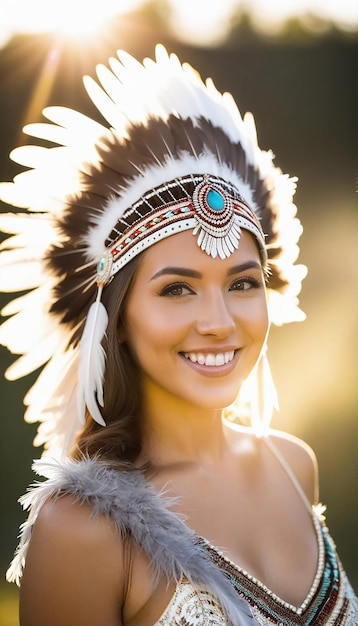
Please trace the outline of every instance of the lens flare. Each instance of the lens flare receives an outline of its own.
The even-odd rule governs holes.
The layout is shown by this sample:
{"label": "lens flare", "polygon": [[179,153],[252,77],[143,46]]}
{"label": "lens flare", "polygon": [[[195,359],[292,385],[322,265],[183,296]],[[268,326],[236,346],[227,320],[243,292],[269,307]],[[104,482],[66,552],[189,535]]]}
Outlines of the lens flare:
{"label": "lens flare", "polygon": [[7,8],[6,23],[6,31],[8,36],[12,33],[50,33],[61,34],[62,36],[81,40],[95,35],[105,26],[110,23],[111,18],[131,11],[141,4],[140,0],[102,0],[98,2],[88,2],[88,0],[63,0],[59,2],[48,2],[48,0],[12,0]]}

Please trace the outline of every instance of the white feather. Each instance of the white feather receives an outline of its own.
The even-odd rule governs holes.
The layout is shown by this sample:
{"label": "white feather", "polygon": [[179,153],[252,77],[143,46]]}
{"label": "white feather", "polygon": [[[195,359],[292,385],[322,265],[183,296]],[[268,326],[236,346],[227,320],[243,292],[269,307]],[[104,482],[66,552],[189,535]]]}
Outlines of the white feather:
{"label": "white feather", "polygon": [[25,414],[25,421],[33,423],[39,420],[40,424],[34,443],[39,446],[45,444],[45,453],[56,457],[68,454],[77,433],[81,426],[81,421],[77,413],[77,398],[76,393],[77,389],[78,369],[79,348],[64,349],[62,345],[54,355],[51,360],[42,371],[36,382],[25,397],[24,402],[28,408]]}
{"label": "white feather", "polygon": [[[51,150],[49,150],[49,160],[47,166],[37,170],[36,169],[25,171],[14,178],[14,183],[5,183],[0,186],[0,199],[7,203],[22,208],[31,208],[32,211],[40,211],[46,213],[55,213],[63,207],[66,194],[77,191],[79,178],[78,174],[71,165],[70,156],[67,149],[67,159],[64,153],[65,149],[62,149],[63,158],[59,159],[50,158]],[[61,176],[58,175],[59,168],[61,165]]]}
{"label": "white feather", "polygon": [[70,108],[58,106],[50,106],[52,107],[47,107],[42,111],[45,117],[56,124],[70,130],[68,146],[77,143],[78,135],[87,137],[87,140],[93,142],[100,136],[108,132],[107,128],[83,114]]}
{"label": "white feather", "polygon": [[78,379],[78,413],[81,419],[84,419],[86,405],[94,420],[104,426],[106,425],[98,407],[97,401],[102,407],[104,403],[103,396],[103,382],[105,366],[105,353],[101,343],[106,331],[108,323],[108,315],[104,305],[100,302],[101,292],[101,288],[99,288],[96,301],[92,304],[88,312],[86,321],[80,344],[80,353]]}
{"label": "white feather", "polygon": [[[44,249],[49,242],[53,240],[54,232],[50,220],[45,222],[37,218],[41,216],[33,216],[25,215],[22,220],[22,215],[19,215],[18,219],[11,220],[6,224],[0,216],[0,227],[4,232],[17,232],[14,236],[5,240],[1,245],[1,250],[11,250],[20,249],[25,258],[29,257],[28,247],[31,249],[31,253],[34,258],[40,259]],[[16,231],[10,229],[17,227]],[[1,265],[6,265],[2,261]],[[12,221],[13,226],[10,225]],[[2,227],[4,223],[5,228]]]}
{"label": "white feather", "polygon": [[28,293],[12,300],[5,305],[1,310],[1,315],[5,317],[7,316],[14,315],[22,310],[28,306],[31,307],[36,306],[38,307],[42,305],[44,295],[47,296],[47,287],[43,288],[43,287],[31,291]]}
{"label": "white feather", "polygon": [[83,80],[86,90],[92,101],[111,126],[119,130],[123,128],[123,115],[116,105],[91,77],[85,76]]}
{"label": "white feather", "polygon": [[[50,334],[46,337],[42,338],[36,343],[34,339],[27,348],[27,351],[10,366],[6,371],[6,378],[9,380],[16,380],[27,375],[48,361],[53,355],[58,343],[59,337],[62,338],[62,334],[53,323],[48,322],[46,325]],[[29,333],[29,326],[27,326],[28,331]]]}
{"label": "white feather", "polygon": [[[26,259],[26,255],[17,256],[17,259],[13,264],[5,267],[0,267],[0,278],[1,290],[4,292],[13,292],[15,283],[17,287],[16,291],[20,291],[36,287],[43,276],[41,264],[38,260]],[[15,255],[11,256],[16,259]]]}
{"label": "white feather", "polygon": [[41,122],[39,123],[32,123],[27,125],[23,128],[23,132],[33,137],[46,140],[62,146],[66,146],[70,143],[71,139],[71,132],[67,129],[53,124],[49,124]]}
{"label": "white feather", "polygon": [[[72,363],[76,359],[78,362],[78,349],[71,347],[67,349],[66,345],[62,342],[55,351],[52,358],[44,368],[37,379],[35,384],[27,393],[24,399],[25,405],[29,407],[27,411],[27,421],[32,422],[38,420],[37,411],[41,413],[48,411],[49,406],[51,411],[57,405],[57,400],[53,400],[52,396],[56,396],[59,392],[62,382],[66,377]],[[70,395],[70,388],[67,389],[68,395]],[[36,411],[32,408],[36,405]]]}
{"label": "white feather", "polygon": [[110,100],[116,101],[120,96],[121,89],[121,85],[117,78],[111,70],[106,66],[102,64],[98,64],[96,68],[96,72],[100,82],[101,82],[102,86],[108,95],[112,99]]}

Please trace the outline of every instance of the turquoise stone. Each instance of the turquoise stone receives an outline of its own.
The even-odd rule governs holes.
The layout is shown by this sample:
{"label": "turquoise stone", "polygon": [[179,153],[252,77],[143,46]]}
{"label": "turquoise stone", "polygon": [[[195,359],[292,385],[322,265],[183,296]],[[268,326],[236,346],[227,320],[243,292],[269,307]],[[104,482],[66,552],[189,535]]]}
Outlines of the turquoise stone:
{"label": "turquoise stone", "polygon": [[217,191],[213,189],[211,189],[207,194],[206,201],[207,199],[208,206],[212,209],[216,211],[220,211],[224,209],[225,205],[225,199],[223,195]]}
{"label": "turquoise stone", "polygon": [[105,258],[101,258],[98,264],[97,269],[98,274],[102,274],[104,271],[106,267],[106,262]]}

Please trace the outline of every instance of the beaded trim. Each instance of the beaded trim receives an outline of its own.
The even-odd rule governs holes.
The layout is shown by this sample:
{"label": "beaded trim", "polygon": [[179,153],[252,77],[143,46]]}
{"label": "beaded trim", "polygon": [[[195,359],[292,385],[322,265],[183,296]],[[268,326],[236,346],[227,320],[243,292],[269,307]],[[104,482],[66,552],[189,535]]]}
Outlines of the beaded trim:
{"label": "beaded trim", "polygon": [[[263,263],[266,264],[265,238],[259,220],[233,185],[218,177],[206,175],[192,175],[176,179],[148,192],[136,203],[126,210],[113,229],[106,242],[106,249],[97,266],[97,283],[102,286],[108,283],[119,270],[138,254],[159,241],[181,231],[192,230],[200,248],[213,258],[219,257],[223,259],[229,257],[238,247],[242,228],[251,232],[256,238],[259,244]],[[196,183],[191,196],[183,186],[187,183]],[[179,190],[183,198],[177,199],[172,192]],[[169,202],[162,199],[163,194],[172,198]]]}
{"label": "beaded trim", "polygon": [[243,569],[238,566],[205,539],[200,536],[199,541],[207,550],[210,557],[227,575],[236,591],[248,601],[255,616],[256,609],[259,615],[264,615],[270,622],[284,626],[307,626],[331,623],[337,624],[329,619],[335,614],[345,614],[347,610],[341,569],[326,528],[322,526],[315,514],[313,520],[318,542],[318,561],[317,570],[311,588],[302,604],[297,607],[283,600],[273,592],[263,583]]}

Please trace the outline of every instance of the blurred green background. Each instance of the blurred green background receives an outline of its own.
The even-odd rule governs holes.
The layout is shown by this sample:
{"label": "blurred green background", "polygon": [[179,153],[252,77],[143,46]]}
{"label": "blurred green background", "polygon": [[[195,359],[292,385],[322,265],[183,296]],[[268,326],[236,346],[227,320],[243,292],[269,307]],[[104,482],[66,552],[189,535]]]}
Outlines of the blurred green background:
{"label": "blurred green background", "polygon": [[[272,330],[269,355],[280,399],[280,412],[275,415],[273,425],[303,438],[314,448],[320,465],[321,499],[327,506],[328,524],[352,583],[358,590],[357,541],[358,424],[357,415],[358,385],[357,366],[358,332],[357,94],[358,41],[356,31],[343,31],[327,21],[292,18],[277,32],[258,31],[247,12],[237,11],[220,41],[184,41],[183,32],[170,26],[168,5],[164,2],[150,2],[139,8],[132,14],[113,19],[103,35],[79,42],[52,34],[16,34],[8,38],[0,51],[1,100],[0,105],[0,180],[10,180],[19,169],[8,159],[9,150],[25,141],[19,130],[25,122],[41,120],[41,109],[48,104],[60,104],[76,108],[94,117],[96,112],[85,96],[80,77],[85,73],[94,74],[95,63],[103,62],[119,48],[124,48],[141,60],[145,56],[152,56],[155,43],[160,41],[198,69],[203,77],[212,76],[219,90],[232,92],[242,113],[249,110],[255,114],[260,146],[275,151],[277,166],[300,179],[296,201],[305,230],[301,242],[301,260],[310,268],[301,296],[301,305],[307,315],[306,322]],[[16,545],[17,530],[24,517],[16,501],[33,479],[30,467],[32,459],[41,453],[31,447],[36,426],[24,424],[22,398],[34,379],[33,375],[24,380],[9,384],[1,375],[0,384],[1,437],[0,442],[1,505],[0,517],[0,626],[17,625],[17,589],[3,582],[5,570]],[[0,366],[2,373],[14,358],[0,348]],[[1,294],[1,306],[8,298]]]}

